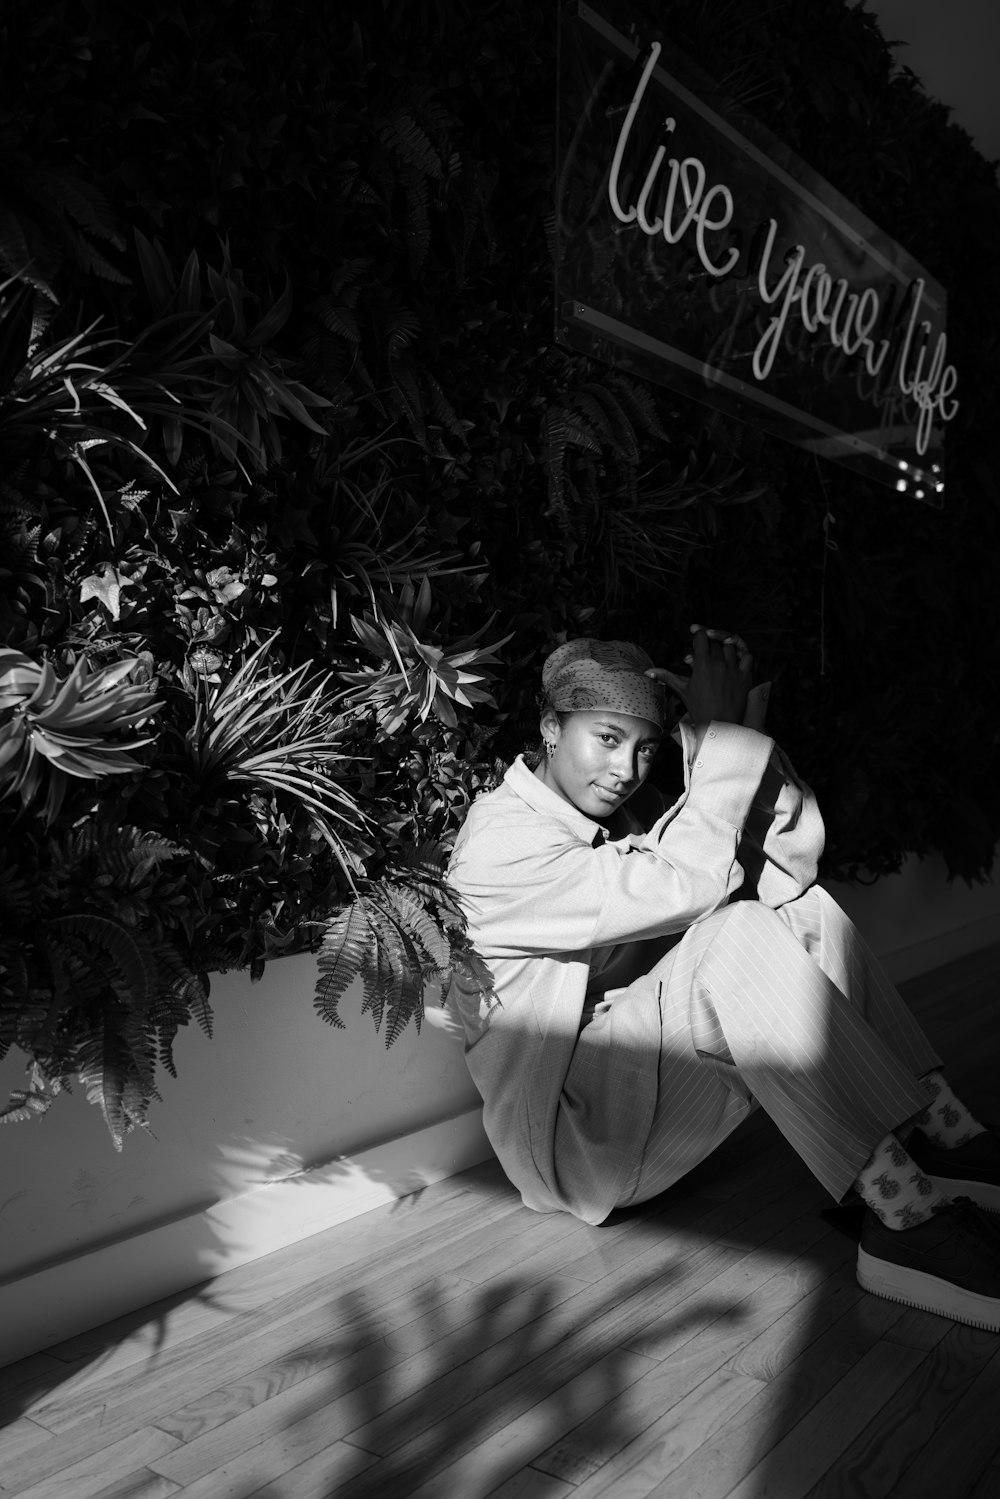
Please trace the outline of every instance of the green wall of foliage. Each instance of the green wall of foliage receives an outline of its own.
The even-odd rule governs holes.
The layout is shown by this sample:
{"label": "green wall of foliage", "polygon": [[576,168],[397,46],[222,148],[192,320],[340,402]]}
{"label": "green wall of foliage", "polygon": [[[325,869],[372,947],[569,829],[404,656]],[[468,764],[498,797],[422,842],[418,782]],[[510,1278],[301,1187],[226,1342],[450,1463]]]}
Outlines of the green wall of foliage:
{"label": "green wall of foliage", "polygon": [[[0,1039],[38,1062],[14,1115],[42,1108],[58,1078],[81,1072],[118,1138],[142,1115],[177,1025],[207,1014],[205,973],[322,941],[321,1013],[330,1021],[350,974],[365,972],[366,1001],[390,1038],[419,1010],[422,983],[462,952],[461,930],[434,875],[468,798],[532,737],[539,658],[568,633],[640,638],[665,665],[678,661],[690,619],[740,630],[774,684],[773,729],[820,796],[828,826],[828,874],[887,873],[908,853],[942,853],[953,873],[973,881],[988,872],[1000,827],[994,609],[1000,531],[995,450],[1000,339],[1000,198],[993,169],[894,57],[868,14],[839,0],[646,0],[648,14],[731,93],[923,263],[949,292],[949,354],[960,370],[961,411],[949,427],[947,508],[939,512],[555,345],[547,219],[552,214],[556,5],[531,0],[148,0],[54,0],[45,6],[13,0],[0,12],[0,266],[5,276],[0,333],[0,645],[14,653],[0,684],[0,737],[29,697],[55,726],[84,722],[75,773],[62,774],[52,742],[31,757],[24,737],[0,764],[3,831]],[[246,704],[274,709],[256,741],[240,740]]]}

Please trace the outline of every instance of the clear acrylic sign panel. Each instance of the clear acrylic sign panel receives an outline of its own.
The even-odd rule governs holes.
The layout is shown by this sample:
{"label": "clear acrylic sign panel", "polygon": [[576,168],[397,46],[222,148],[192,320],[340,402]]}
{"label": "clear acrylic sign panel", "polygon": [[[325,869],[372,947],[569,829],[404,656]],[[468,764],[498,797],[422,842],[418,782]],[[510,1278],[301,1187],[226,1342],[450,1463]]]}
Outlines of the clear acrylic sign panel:
{"label": "clear acrylic sign panel", "polygon": [[925,501],[943,504],[943,430],[957,408],[957,372],[947,361],[946,293],[915,260],[766,130],[725,101],[717,88],[660,34],[637,28],[619,14],[616,24],[582,3],[560,13],[556,287],[556,337],[561,343],[649,378]]}

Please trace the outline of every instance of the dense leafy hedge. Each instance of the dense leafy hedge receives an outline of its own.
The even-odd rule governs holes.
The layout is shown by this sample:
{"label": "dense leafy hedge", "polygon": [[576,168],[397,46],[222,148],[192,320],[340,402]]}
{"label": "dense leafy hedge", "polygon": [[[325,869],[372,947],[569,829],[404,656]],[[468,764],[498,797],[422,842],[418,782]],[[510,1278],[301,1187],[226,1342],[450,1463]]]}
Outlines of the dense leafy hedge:
{"label": "dense leafy hedge", "polygon": [[[999,527],[993,439],[1000,344],[1000,197],[992,169],[893,57],[870,16],[837,0],[793,6],[760,0],[648,0],[648,13],[748,108],[911,251],[946,287],[963,406],[949,429],[947,509],[938,513],[685,401],[555,347],[546,219],[552,208],[556,10],[533,0],[252,0],[13,3],[0,15],[0,258],[5,274],[0,372],[1,643],[10,651],[0,735],[30,698],[49,725],[89,722],[72,776],[54,739],[0,759],[5,934],[0,1037],[41,1062],[20,1107],[41,1106],[52,1079],[82,1071],[119,1134],[141,1115],[177,1024],[206,1013],[203,973],[324,940],[321,1010],[331,1021],[350,973],[364,972],[368,1002],[391,1036],[419,1009],[422,981],[462,951],[461,935],[433,873],[468,800],[531,735],[539,657],[568,632],[639,637],[665,662],[675,661],[690,618],[739,628],[776,684],[773,727],[820,794],[829,827],[829,873],[890,872],[907,852],[942,852],[952,871],[972,880],[987,872],[1000,825],[992,607]],[[271,735],[247,745],[245,704],[272,704]],[[129,661],[124,677],[87,676]]]}

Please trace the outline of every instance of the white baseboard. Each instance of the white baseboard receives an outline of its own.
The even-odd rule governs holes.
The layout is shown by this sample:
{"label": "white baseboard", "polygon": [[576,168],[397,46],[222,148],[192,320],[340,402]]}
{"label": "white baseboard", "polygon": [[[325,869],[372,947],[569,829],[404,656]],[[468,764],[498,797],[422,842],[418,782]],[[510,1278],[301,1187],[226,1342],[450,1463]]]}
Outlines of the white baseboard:
{"label": "white baseboard", "polygon": [[478,1108],[348,1157],[343,1157],[176,1220],[52,1264],[0,1284],[0,1366],[5,1365],[315,1234],[488,1159],[492,1155]]}

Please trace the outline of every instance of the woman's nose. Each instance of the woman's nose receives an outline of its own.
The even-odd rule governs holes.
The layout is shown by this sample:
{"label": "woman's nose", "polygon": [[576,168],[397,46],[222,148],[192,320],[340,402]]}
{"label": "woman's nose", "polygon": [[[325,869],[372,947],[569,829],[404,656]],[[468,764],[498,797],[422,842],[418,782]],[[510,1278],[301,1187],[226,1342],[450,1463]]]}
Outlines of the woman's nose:
{"label": "woman's nose", "polygon": [[630,782],[634,776],[634,769],[633,756],[627,750],[619,749],[613,757],[611,771],[620,782]]}

